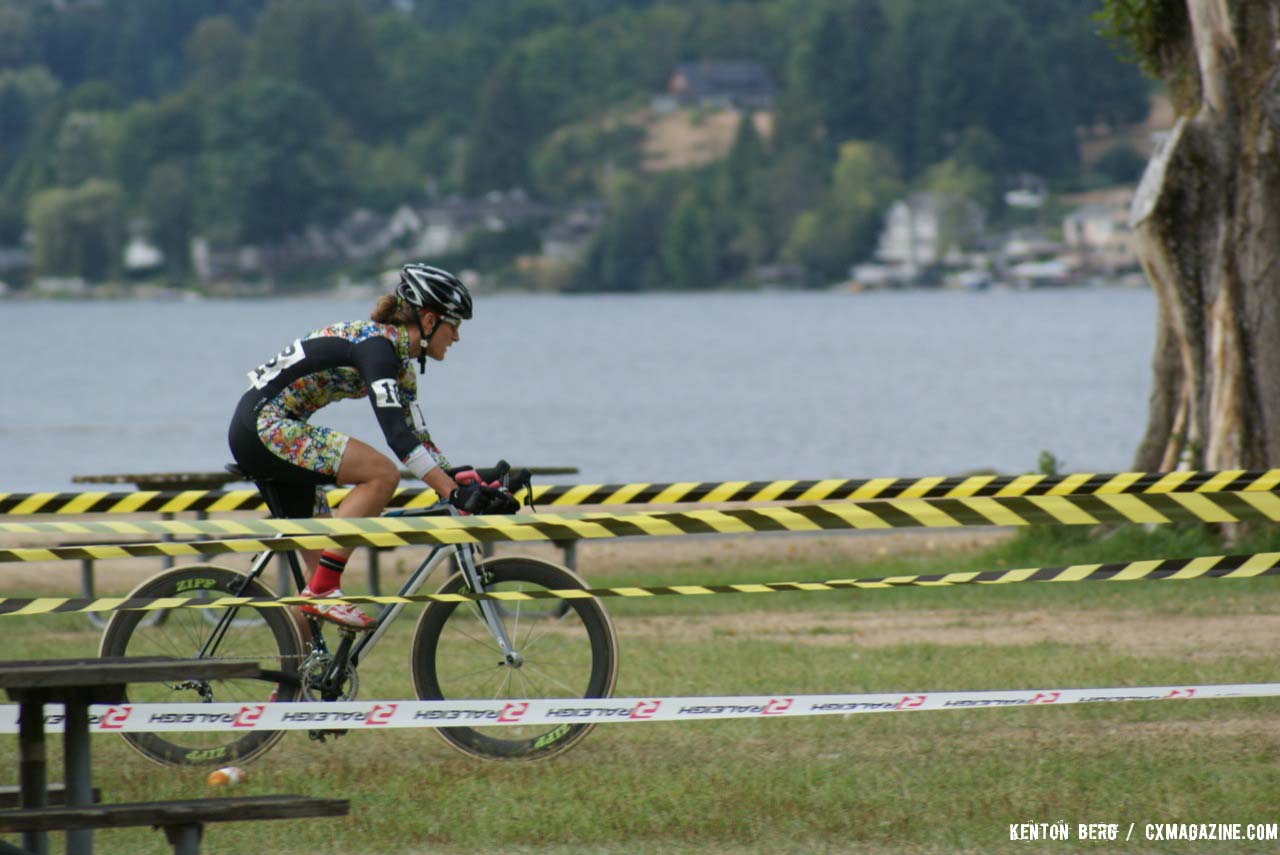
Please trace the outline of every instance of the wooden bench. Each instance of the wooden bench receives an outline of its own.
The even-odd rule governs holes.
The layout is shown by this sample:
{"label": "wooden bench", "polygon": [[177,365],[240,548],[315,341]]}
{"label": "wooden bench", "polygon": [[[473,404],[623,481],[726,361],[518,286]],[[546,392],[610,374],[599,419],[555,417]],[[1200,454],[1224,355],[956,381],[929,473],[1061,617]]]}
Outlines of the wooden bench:
{"label": "wooden bench", "polygon": [[[21,791],[19,786],[13,785],[0,786],[0,810],[17,808],[21,806]],[[58,806],[65,803],[65,785],[58,783],[49,783],[47,787],[48,805],[53,806]],[[92,791],[92,800],[96,803],[101,802],[101,791],[95,787]]]}
{"label": "wooden bench", "polygon": [[[289,795],[262,795],[244,797],[106,804],[83,807],[53,807],[0,811],[0,832],[40,832],[148,826],[163,829],[176,855],[193,855],[198,852],[204,823],[214,822],[347,816],[350,812],[350,800]],[[0,852],[20,853],[25,851],[0,842]]]}
{"label": "wooden bench", "polygon": [[[92,827],[83,825],[84,817],[101,816],[102,807],[93,805],[90,740],[90,707],[95,704],[115,704],[123,701],[127,684],[181,680],[260,679],[265,675],[255,661],[216,658],[178,659],[167,657],[98,657],[89,659],[17,660],[0,661],[0,686],[18,705],[18,775],[22,806],[19,810],[0,811],[0,830],[21,830],[24,850],[0,843],[0,853],[27,852],[43,855],[48,852],[46,827],[65,830],[68,855],[92,855]],[[63,706],[62,727],[64,788],[64,808],[48,808],[45,706],[53,704]],[[183,853],[197,851],[200,819],[170,824],[187,826],[170,836]],[[51,817],[62,819],[64,825],[46,826]],[[108,806],[111,811],[124,811],[125,806]]]}

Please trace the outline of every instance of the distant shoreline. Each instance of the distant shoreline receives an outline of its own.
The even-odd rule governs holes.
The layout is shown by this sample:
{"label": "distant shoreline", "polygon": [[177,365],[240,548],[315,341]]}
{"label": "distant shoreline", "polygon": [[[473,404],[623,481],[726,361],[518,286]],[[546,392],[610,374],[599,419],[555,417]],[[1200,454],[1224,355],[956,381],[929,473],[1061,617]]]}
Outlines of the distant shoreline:
{"label": "distant shoreline", "polygon": [[[914,285],[896,286],[864,285],[854,282],[841,282],[819,288],[756,288],[654,289],[639,291],[544,291],[533,289],[495,289],[482,292],[483,296],[571,297],[616,296],[636,297],[648,295],[661,296],[731,294],[795,294],[846,293],[853,295],[896,293],[997,293],[1043,291],[1098,290],[1123,290],[1144,289],[1150,287],[1143,276],[1137,275],[1106,279],[1099,278],[1055,285],[1035,285],[1001,282],[978,288]],[[377,288],[339,287],[308,289],[280,289],[236,288],[207,290],[148,285],[87,285],[80,289],[34,291],[30,289],[0,291],[0,302],[107,302],[111,301],[178,302],[222,301],[226,300],[329,299],[372,300],[384,291]]]}

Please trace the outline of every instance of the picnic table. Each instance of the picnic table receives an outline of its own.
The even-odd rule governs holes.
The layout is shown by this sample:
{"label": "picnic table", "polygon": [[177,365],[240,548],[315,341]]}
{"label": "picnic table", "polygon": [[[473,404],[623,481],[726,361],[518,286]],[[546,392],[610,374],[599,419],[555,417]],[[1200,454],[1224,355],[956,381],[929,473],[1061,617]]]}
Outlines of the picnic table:
{"label": "picnic table", "polygon": [[[178,855],[197,853],[203,822],[239,819],[345,815],[350,810],[348,801],[287,796],[274,797],[273,810],[246,811],[264,798],[94,805],[91,766],[89,705],[123,702],[127,683],[260,677],[261,671],[256,662],[239,660],[107,657],[91,659],[0,661],[0,685],[19,706],[19,767],[20,809],[0,811],[0,831],[22,831],[24,851],[38,855],[48,855],[48,830],[66,830],[67,855],[92,855],[92,828],[143,825],[163,827]],[[64,807],[49,807],[46,759],[45,704],[61,704],[64,708]],[[0,843],[0,851],[13,852],[13,848]],[[199,807],[208,801],[216,802],[202,811]]]}

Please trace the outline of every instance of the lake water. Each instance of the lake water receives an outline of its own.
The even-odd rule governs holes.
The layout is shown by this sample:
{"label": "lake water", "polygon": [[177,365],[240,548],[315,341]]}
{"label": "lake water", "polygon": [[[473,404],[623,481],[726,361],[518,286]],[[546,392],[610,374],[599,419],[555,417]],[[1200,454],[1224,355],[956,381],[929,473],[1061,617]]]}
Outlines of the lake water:
{"label": "lake water", "polygon": [[[445,363],[430,363],[420,383],[427,424],[453,462],[484,465],[502,457],[521,465],[577,465],[581,475],[556,480],[594,483],[946,475],[986,468],[1008,473],[1034,471],[1040,450],[1051,450],[1073,471],[1127,470],[1145,425],[1157,305],[1147,290],[1092,289],[1024,292],[958,293],[953,292],[592,296],[483,296]],[[0,380],[0,491],[72,490],[72,474],[220,469],[227,460],[225,428],[250,370],[302,334],[335,321],[367,317],[370,301],[326,298],[184,302],[0,302],[5,361]],[[323,410],[316,419],[386,448],[366,402],[348,402]]]}

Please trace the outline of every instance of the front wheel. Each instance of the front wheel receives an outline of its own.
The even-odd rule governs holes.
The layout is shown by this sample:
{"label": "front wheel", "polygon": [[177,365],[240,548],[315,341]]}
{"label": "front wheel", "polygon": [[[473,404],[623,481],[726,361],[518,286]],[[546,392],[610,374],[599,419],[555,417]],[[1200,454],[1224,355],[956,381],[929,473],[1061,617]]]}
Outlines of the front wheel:
{"label": "front wheel", "polygon": [[[262,669],[279,674],[278,680],[249,679],[128,684],[126,700],[131,703],[187,702],[237,702],[248,704],[296,700],[302,690],[297,675],[304,645],[292,611],[282,608],[228,610],[177,608],[159,612],[163,619],[148,620],[156,611],[118,611],[108,621],[100,646],[100,656],[140,656],[197,657],[211,636],[221,636],[205,655],[218,658],[253,659]],[[271,748],[284,732],[215,732],[122,733],[123,738],[146,758],[165,765],[222,765],[231,761],[246,762]],[[141,584],[129,596],[133,598],[165,598],[214,599],[227,596],[274,597],[271,591],[256,581],[247,581],[243,574],[217,565],[197,564],[165,571]]]}
{"label": "front wheel", "polygon": [[[616,680],[618,655],[615,631],[608,615],[597,599],[564,599],[565,610],[548,610],[544,601],[503,601],[499,616],[520,659],[517,665],[507,664],[476,603],[430,603],[420,617],[413,642],[411,665],[415,690],[422,700],[569,698],[608,698]],[[587,734],[593,725],[583,723],[477,727],[467,726],[440,728],[439,734],[456,749],[482,759],[542,760],[567,750]],[[528,592],[586,588],[584,580],[567,569],[536,559],[503,556],[479,564],[482,576],[490,579],[485,592]],[[468,590],[464,576],[455,573],[440,589],[438,593],[456,593]]]}

